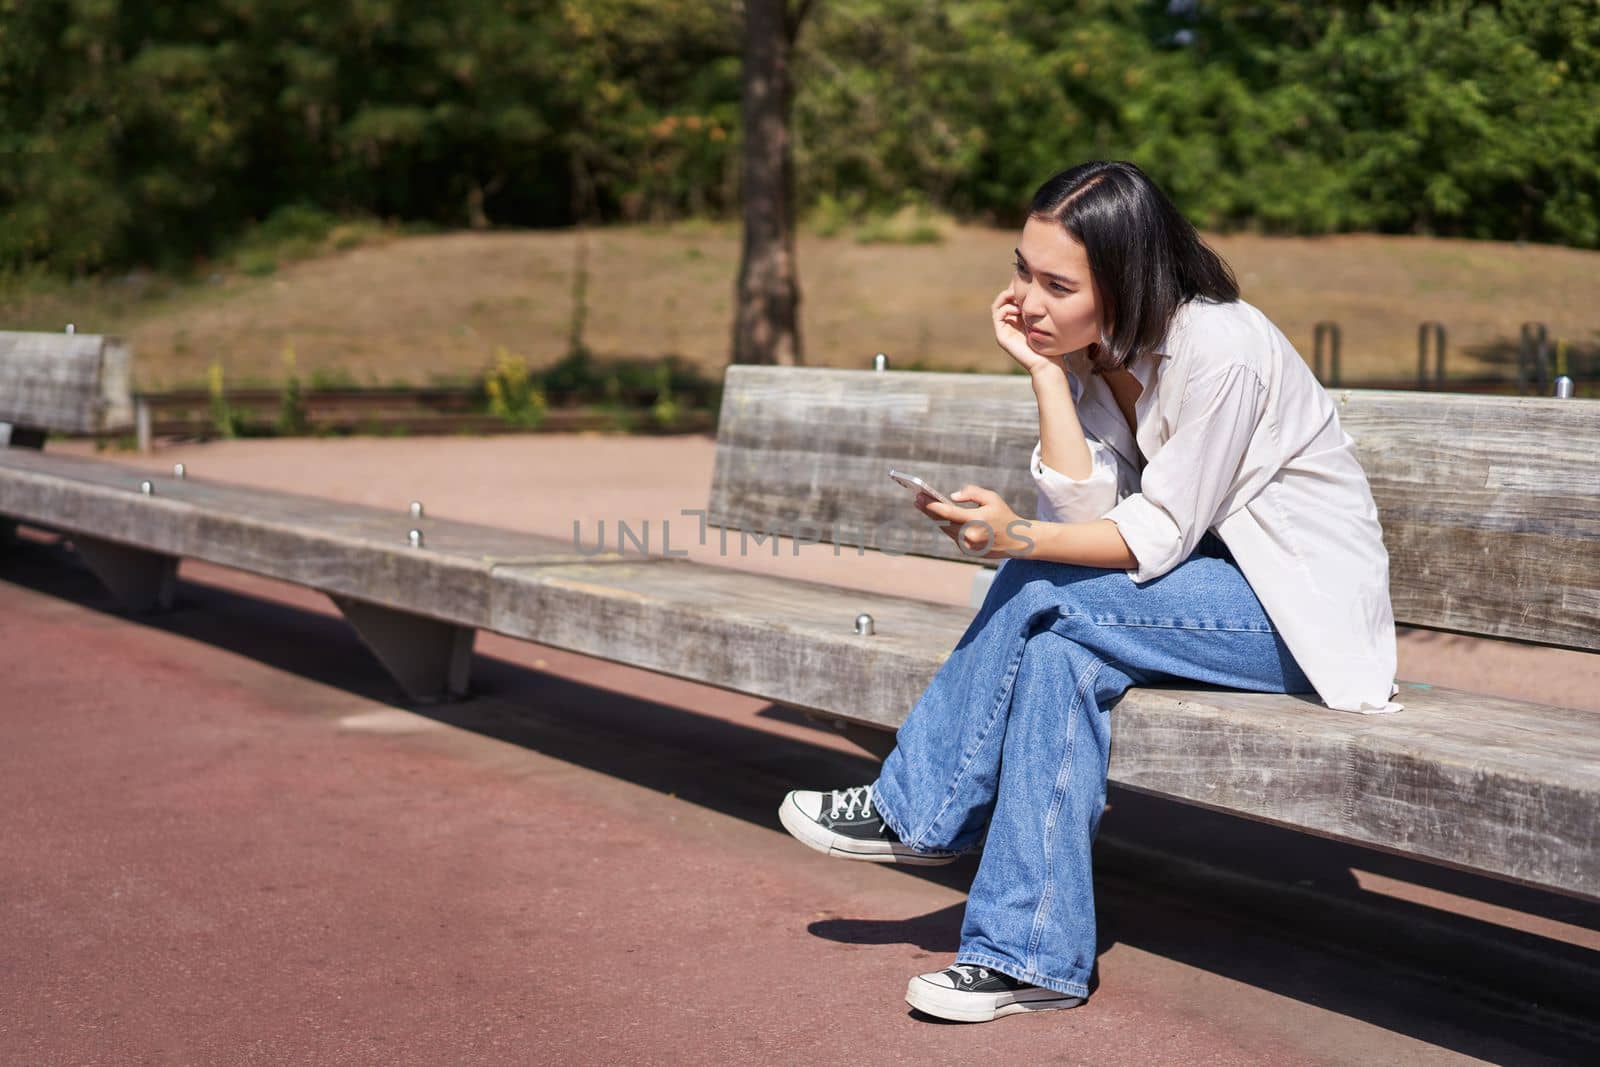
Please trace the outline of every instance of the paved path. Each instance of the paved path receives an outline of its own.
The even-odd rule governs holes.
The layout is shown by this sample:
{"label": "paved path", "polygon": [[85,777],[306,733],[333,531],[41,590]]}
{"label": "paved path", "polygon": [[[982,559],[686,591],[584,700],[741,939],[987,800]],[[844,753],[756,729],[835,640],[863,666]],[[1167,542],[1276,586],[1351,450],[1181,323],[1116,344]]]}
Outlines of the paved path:
{"label": "paved path", "polygon": [[[32,538],[0,566],[0,1063],[894,1063],[995,1056],[1018,1062],[1321,1063],[1594,1062],[1600,1042],[1515,995],[1530,946],[1577,967],[1600,957],[1600,910],[1115,791],[1096,852],[1102,936],[1098,991],[1083,1008],[978,1027],[944,1026],[911,1017],[900,999],[908,976],[949,960],[970,865],[919,873],[822,859],[777,829],[774,806],[786,787],[868,781],[872,767],[835,737],[755,700],[483,634],[472,701],[419,714],[400,708],[388,682],[319,594],[188,562],[178,611],[149,621],[126,620],[58,545]],[[269,470],[309,491],[386,503],[423,495],[433,512],[553,530],[579,506],[657,515],[677,497],[626,458],[705,442],[524,441],[254,442],[184,454],[197,474],[264,480]],[[1207,876],[1203,867],[1224,826],[1240,871],[1256,865],[1282,885]],[[1274,919],[1272,901],[1294,903],[1298,884],[1320,891],[1315,924]],[[570,504],[586,481],[578,456],[607,461],[623,457],[588,504]],[[503,488],[468,460],[479,454],[458,445],[499,450]],[[1396,935],[1438,927],[1418,956],[1393,952]],[[1453,993],[1449,982],[1476,967],[1494,979]],[[944,592],[965,597],[959,570]]]}

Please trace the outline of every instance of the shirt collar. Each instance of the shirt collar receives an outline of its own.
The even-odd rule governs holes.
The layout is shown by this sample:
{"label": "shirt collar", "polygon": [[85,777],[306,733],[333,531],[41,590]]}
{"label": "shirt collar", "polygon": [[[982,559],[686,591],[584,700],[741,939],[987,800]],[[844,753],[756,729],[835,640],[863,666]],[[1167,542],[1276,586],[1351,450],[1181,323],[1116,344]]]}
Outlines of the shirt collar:
{"label": "shirt collar", "polygon": [[[1136,358],[1126,368],[1140,384],[1142,390],[1148,388],[1156,373],[1157,366],[1170,358],[1169,345],[1164,344],[1161,349]],[[1093,375],[1093,370],[1085,349],[1069,354],[1066,358],[1066,365],[1084,382]]]}
{"label": "shirt collar", "polygon": [[[1172,352],[1177,348],[1181,335],[1187,326],[1189,307],[1187,302],[1175,310],[1166,333],[1154,350],[1133,360],[1126,368],[1140,384],[1142,391],[1147,390],[1157,375],[1157,369],[1172,357]],[[1085,349],[1067,355],[1066,364],[1083,382],[1093,374]]]}

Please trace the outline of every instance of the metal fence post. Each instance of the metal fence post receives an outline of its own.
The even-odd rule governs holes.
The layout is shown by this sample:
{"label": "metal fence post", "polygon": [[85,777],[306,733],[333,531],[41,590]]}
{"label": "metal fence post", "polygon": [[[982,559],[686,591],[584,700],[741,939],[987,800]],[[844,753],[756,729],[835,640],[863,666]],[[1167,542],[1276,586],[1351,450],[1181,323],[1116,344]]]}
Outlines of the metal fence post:
{"label": "metal fence post", "polygon": [[[1325,387],[1338,387],[1341,376],[1340,366],[1342,342],[1342,332],[1338,323],[1331,321],[1320,321],[1314,325],[1313,340],[1313,367],[1315,376]],[[1324,359],[1325,351],[1329,358],[1330,375],[1324,378]]]}
{"label": "metal fence post", "polygon": [[1549,374],[1548,330],[1545,324],[1538,322],[1524,322],[1520,329],[1517,369],[1519,387],[1522,392],[1541,396],[1550,389]]}
{"label": "metal fence post", "polygon": [[1434,357],[1434,376],[1432,388],[1436,390],[1444,390],[1445,365],[1446,331],[1442,323],[1435,321],[1428,321],[1420,324],[1418,334],[1418,388],[1424,390],[1429,389],[1427,370],[1427,360],[1431,339]]}

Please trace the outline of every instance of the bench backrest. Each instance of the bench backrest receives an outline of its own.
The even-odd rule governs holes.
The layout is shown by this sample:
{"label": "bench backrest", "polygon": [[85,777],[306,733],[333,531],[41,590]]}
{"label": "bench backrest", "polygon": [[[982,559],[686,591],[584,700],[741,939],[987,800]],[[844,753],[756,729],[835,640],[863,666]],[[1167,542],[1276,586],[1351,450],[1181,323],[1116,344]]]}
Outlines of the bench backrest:
{"label": "bench backrest", "polygon": [[[1335,391],[1342,426],[1354,439],[1378,506],[1391,562],[1391,593],[1397,621],[1416,626],[1600,652],[1600,404],[1590,401],[1351,390]],[[1037,406],[1024,376],[732,366],[726,372],[708,522],[727,528],[953,559],[969,558],[910,505],[908,492],[885,476],[889,466],[916,474],[947,493],[970,481],[994,489],[1024,518],[1035,515],[1036,491],[1025,467],[1038,431]]]}
{"label": "bench backrest", "polygon": [[27,429],[75,434],[89,434],[124,431],[134,425],[129,347],[116,338],[99,335],[0,331],[0,422]]}

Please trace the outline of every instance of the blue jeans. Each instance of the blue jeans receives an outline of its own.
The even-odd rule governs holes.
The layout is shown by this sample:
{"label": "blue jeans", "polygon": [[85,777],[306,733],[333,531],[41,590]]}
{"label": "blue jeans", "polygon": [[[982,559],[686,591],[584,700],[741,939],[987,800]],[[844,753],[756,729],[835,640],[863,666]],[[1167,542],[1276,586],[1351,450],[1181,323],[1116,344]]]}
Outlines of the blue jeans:
{"label": "blue jeans", "polygon": [[1091,849],[1105,802],[1111,731],[1109,707],[1130,686],[1182,679],[1257,692],[1309,692],[1312,688],[1219,539],[1209,534],[1189,559],[1159,578],[1138,586],[1122,571],[1019,558],[1006,559],[999,567],[984,603],[897,733],[896,746],[883,765],[872,796],[885,821],[912,849],[984,849],[965,911],[957,962],[980,965],[1070,995],[1083,996],[1097,956]]}

